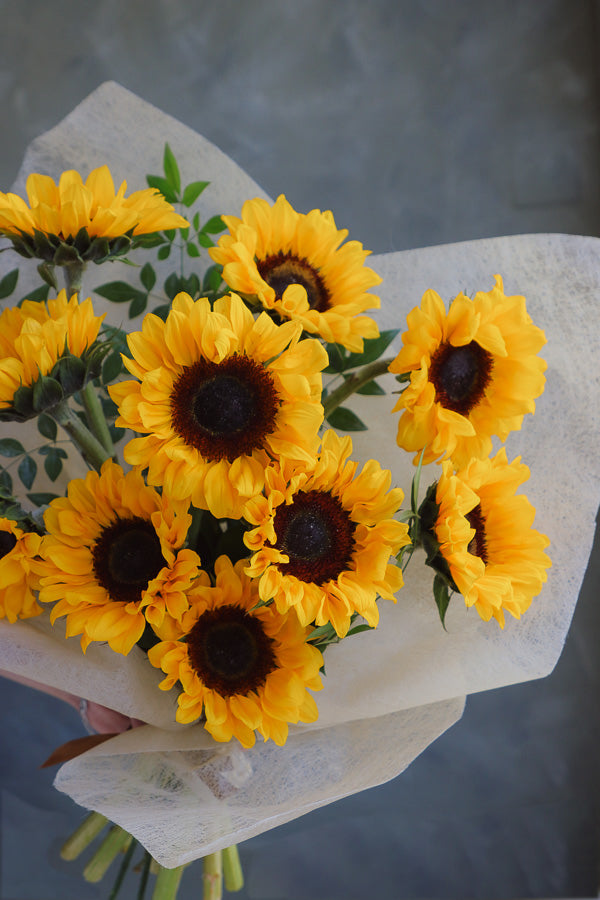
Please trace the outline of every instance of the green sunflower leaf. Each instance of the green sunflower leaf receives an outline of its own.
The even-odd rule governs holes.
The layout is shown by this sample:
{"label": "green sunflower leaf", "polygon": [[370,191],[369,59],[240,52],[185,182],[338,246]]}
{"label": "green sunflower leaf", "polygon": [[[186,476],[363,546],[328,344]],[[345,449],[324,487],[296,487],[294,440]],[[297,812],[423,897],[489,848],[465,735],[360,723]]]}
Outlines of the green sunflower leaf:
{"label": "green sunflower leaf", "polygon": [[146,291],[150,292],[153,288],[156,282],[156,274],[152,265],[149,262],[145,263],[140,272],[140,279]]}
{"label": "green sunflower leaf", "polygon": [[200,252],[197,246],[193,242],[188,242],[186,245],[187,254],[192,258],[197,258],[200,256]]}
{"label": "green sunflower leaf", "polygon": [[169,243],[159,248],[157,255],[157,259],[161,261],[165,260],[169,257],[171,250],[171,244]]}
{"label": "green sunflower leaf", "polygon": [[147,175],[146,180],[149,187],[157,189],[169,203],[173,204],[178,202],[178,198],[169,181],[164,177],[152,175]]}
{"label": "green sunflower leaf", "polygon": [[12,478],[9,472],[5,468],[0,467],[0,496],[8,497],[12,497],[13,487],[13,483]]}
{"label": "green sunflower leaf", "polygon": [[129,308],[128,315],[129,319],[133,319],[140,315],[146,310],[148,295],[137,295],[132,300]]}
{"label": "green sunflower leaf", "polygon": [[186,207],[190,207],[211,182],[205,181],[195,181],[186,186],[183,193],[182,202]]}
{"label": "green sunflower leaf", "polygon": [[363,431],[367,430],[367,426],[362,421],[352,410],[344,407],[337,407],[327,418],[327,422],[335,429],[346,432],[351,431]]}
{"label": "green sunflower leaf", "polygon": [[0,280],[0,299],[4,299],[12,294],[16,286],[19,274],[18,268],[12,270]]}
{"label": "green sunflower leaf", "polygon": [[217,291],[222,281],[222,266],[215,264],[208,268],[204,274],[202,285],[203,291]]}
{"label": "green sunflower leaf", "polygon": [[164,173],[169,184],[171,186],[178,197],[181,189],[181,182],[179,168],[175,157],[168,143],[165,143],[163,162]]}
{"label": "green sunflower leaf", "polygon": [[51,417],[44,413],[41,413],[37,419],[37,427],[39,432],[45,437],[53,441],[56,440],[57,434],[57,424]]}
{"label": "green sunflower leaf", "polygon": [[18,469],[18,474],[21,481],[26,489],[31,489],[37,473],[37,465],[34,459],[30,456],[26,455],[19,464]]}
{"label": "green sunflower leaf", "polygon": [[114,352],[109,355],[105,360],[102,366],[102,382],[106,385],[111,383],[118,377],[122,370],[123,366],[120,353]]}
{"label": "green sunflower leaf", "polygon": [[225,224],[222,219],[221,215],[216,215],[207,220],[207,221],[202,227],[201,232],[208,234],[214,234],[222,232],[225,228]]}
{"label": "green sunflower leaf", "polygon": [[49,452],[45,455],[44,464],[44,468],[51,481],[55,481],[61,473],[63,464],[59,448],[48,448]]}
{"label": "green sunflower leaf", "polygon": [[355,392],[363,395],[385,395],[386,391],[374,380],[364,385]]}
{"label": "green sunflower leaf", "polygon": [[399,332],[399,328],[381,332],[378,338],[364,340],[364,348],[363,353],[352,353],[347,357],[346,361],[345,370],[350,369],[370,363],[374,361],[380,357]]}
{"label": "green sunflower leaf", "polygon": [[206,249],[214,246],[214,242],[212,240],[208,235],[203,232],[198,232],[197,239],[199,244]]}
{"label": "green sunflower leaf", "polygon": [[134,288],[126,282],[122,281],[112,281],[95,288],[95,292],[106,299],[110,300],[111,302],[124,303],[130,302],[137,297],[146,297],[146,293]]}
{"label": "green sunflower leaf", "polygon": [[325,370],[324,368],[324,373],[329,374],[340,374],[346,369],[346,360],[347,354],[345,350],[342,346],[335,343],[328,343],[326,347],[329,359],[329,364]]}
{"label": "green sunflower leaf", "polygon": [[25,453],[26,452],[24,447],[18,440],[11,438],[0,439],[0,455],[6,457],[15,457]]}
{"label": "green sunflower leaf", "polygon": [[58,497],[58,495],[53,493],[47,492],[32,492],[27,494],[27,497],[31,503],[38,507],[44,506],[49,504],[50,502]]}
{"label": "green sunflower leaf", "polygon": [[36,302],[45,302],[48,298],[49,293],[50,289],[50,284],[46,283],[33,291],[29,293],[19,301],[19,306],[26,299]]}

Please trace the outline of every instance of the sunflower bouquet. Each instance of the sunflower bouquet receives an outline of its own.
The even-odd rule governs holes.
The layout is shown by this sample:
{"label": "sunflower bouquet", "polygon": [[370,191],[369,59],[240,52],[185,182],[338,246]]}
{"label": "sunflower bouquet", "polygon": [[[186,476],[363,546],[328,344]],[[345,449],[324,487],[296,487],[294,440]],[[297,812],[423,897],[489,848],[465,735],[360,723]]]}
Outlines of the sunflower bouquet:
{"label": "sunflower bouquet", "polygon": [[[541,632],[505,627],[505,613],[518,620],[541,592],[550,566],[547,537],[534,527],[535,508],[519,490],[531,472],[502,445],[530,417],[545,386],[544,332],[533,322],[522,295],[506,295],[499,275],[490,290],[457,295],[449,306],[431,289],[408,315],[403,333],[396,313],[387,331],[366,313],[381,306],[371,289],[382,283],[362,246],[337,227],[331,212],[298,213],[284,197],[245,199],[239,216],[199,211],[214,183],[181,180],[180,165],[167,144],[161,174],[147,177],[147,187],[128,195],[125,181],[117,191],[107,165],[93,167],[86,179],[70,168],[59,177],[28,175],[28,204],[17,194],[0,194],[0,230],[16,253],[35,262],[43,282],[0,315],[0,420],[6,423],[0,454],[11,461],[0,470],[0,646],[3,668],[68,689],[149,723],[78,754],[60,769],[56,785],[95,812],[90,829],[109,820],[119,823],[107,859],[138,838],[152,856],[164,866],[154,896],[172,896],[183,865],[202,855],[210,891],[215,888],[221,849],[337,798],[392,777],[461,714],[463,693],[533,676],[522,659]],[[95,273],[126,259],[131,277],[106,282]],[[10,268],[0,282],[1,296],[12,296],[22,271]],[[422,663],[447,642],[439,675]],[[550,658],[567,625],[546,641]],[[573,603],[562,596],[560,619],[567,622]],[[214,186],[227,165],[217,155]],[[119,97],[126,118],[129,95]]]}

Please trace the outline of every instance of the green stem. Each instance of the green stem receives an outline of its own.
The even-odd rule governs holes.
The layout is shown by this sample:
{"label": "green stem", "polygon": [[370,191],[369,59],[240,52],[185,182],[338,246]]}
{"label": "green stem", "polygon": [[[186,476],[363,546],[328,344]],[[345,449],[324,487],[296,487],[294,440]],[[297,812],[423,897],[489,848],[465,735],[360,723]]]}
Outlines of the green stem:
{"label": "green stem", "polygon": [[184,870],[184,865],[173,869],[168,869],[160,866],[152,898],[152,900],[175,900],[179,884]]}
{"label": "green stem", "polygon": [[103,842],[84,868],[83,875],[86,881],[93,883],[100,881],[120,851],[127,851],[132,839],[131,835],[123,829],[116,825],[113,825]]}
{"label": "green stem", "polygon": [[46,411],[67,433],[88,464],[98,471],[107,458],[107,451],[83,423],[77,414],[69,407],[65,401],[62,401]]}
{"label": "green stem", "polygon": [[140,882],[138,888],[137,900],[143,900],[149,875],[151,869],[151,865],[153,861],[151,856],[146,850],[145,852],[141,869]]}
{"label": "green stem", "polygon": [[137,843],[136,841],[132,840],[125,854],[118,872],[114,885],[110,894],[108,900],[115,900],[119,892],[128,869]]}
{"label": "green stem", "polygon": [[61,849],[60,854],[63,859],[69,861],[76,859],[108,824],[108,819],[97,812],[92,812],[71,835],[65,842]]}
{"label": "green stem", "polygon": [[114,457],[115,453],[114,447],[110,432],[99,398],[92,381],[88,381],[85,385],[81,393],[82,400],[88,423],[93,434],[106,450],[107,456]]}
{"label": "green stem", "polygon": [[221,900],[222,896],[222,851],[217,851],[203,858],[203,900]]}
{"label": "green stem", "polygon": [[342,384],[329,395],[325,400],[323,404],[326,418],[350,396],[375,378],[387,373],[390,365],[394,358],[380,359],[363,367],[347,377]]}
{"label": "green stem", "polygon": [[244,882],[243,874],[237,845],[233,845],[222,850],[223,872],[225,888],[227,892],[237,892],[243,888]]}
{"label": "green stem", "polygon": [[81,294],[82,286],[83,273],[85,269],[85,263],[76,262],[63,266],[63,270],[67,295],[69,299],[74,293]]}

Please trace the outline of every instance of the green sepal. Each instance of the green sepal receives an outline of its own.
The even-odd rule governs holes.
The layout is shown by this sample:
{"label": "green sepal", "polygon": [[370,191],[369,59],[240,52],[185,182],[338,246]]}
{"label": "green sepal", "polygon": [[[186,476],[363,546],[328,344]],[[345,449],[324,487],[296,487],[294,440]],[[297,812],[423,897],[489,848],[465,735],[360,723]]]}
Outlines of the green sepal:
{"label": "green sepal", "polygon": [[65,395],[70,395],[81,389],[85,383],[86,379],[87,370],[85,362],[79,357],[75,356],[69,354],[60,358],[53,368],[51,374],[61,386]]}
{"label": "green sepal", "polygon": [[119,255],[120,252],[124,252],[129,246],[130,242],[126,240],[122,250],[119,249],[118,244],[119,239],[113,240],[112,245],[106,237],[96,237],[90,243],[85,255],[85,259],[95,263],[99,264],[106,260],[110,255]]}
{"label": "green sepal", "polygon": [[33,389],[31,386],[21,385],[15,392],[13,396],[13,402],[12,407],[17,415],[10,417],[24,419],[29,418],[35,414],[34,400],[33,395]]}
{"label": "green sepal", "polygon": [[437,573],[434,578],[433,587],[434,599],[437,606],[442,625],[445,629],[445,618],[451,596],[449,587],[445,579]]}
{"label": "green sepal", "polygon": [[33,408],[36,413],[51,408],[64,399],[64,393],[61,384],[55,379],[49,376],[40,376],[33,386]]}
{"label": "green sepal", "polygon": [[54,254],[52,261],[55,265],[62,267],[75,263],[82,263],[84,262],[77,250],[72,244],[61,242]]}
{"label": "green sepal", "polygon": [[55,267],[53,263],[49,262],[43,262],[38,265],[37,268],[38,273],[42,279],[48,286],[53,288],[56,291],[58,291],[58,284],[55,273]]}
{"label": "green sepal", "polygon": [[58,249],[60,246],[60,242],[52,242],[46,234],[34,228],[33,235],[33,247],[36,257],[49,262],[53,262]]}
{"label": "green sepal", "polygon": [[84,225],[77,233],[73,241],[73,245],[74,247],[80,255],[84,255],[89,250],[92,240],[87,229]]}

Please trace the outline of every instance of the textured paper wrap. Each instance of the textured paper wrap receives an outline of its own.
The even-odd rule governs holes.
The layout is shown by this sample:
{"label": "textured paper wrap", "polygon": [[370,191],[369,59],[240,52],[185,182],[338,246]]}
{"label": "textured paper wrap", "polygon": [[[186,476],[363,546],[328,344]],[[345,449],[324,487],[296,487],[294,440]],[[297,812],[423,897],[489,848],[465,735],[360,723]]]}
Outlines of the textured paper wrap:
{"label": "textured paper wrap", "polygon": [[[368,262],[382,277],[380,327],[405,329],[405,316],[432,287],[448,302],[461,291],[490,290],[495,273],[503,275],[506,294],[524,294],[534,322],[546,331],[547,386],[535,413],[507,443],[509,460],[520,454],[533,473],[523,489],[537,509],[536,527],[550,537],[552,566],[546,586],[519,623],[508,617],[505,629],[484,622],[457,597],[452,600],[443,631],[432,597],[432,573],[415,553],[396,603],[380,601],[380,626],[327,649],[325,688],[318,694],[319,720],[314,726],[294,727],[284,749],[262,743],[249,751],[215,743],[201,726],[180,727],[175,722],[176,693],[156,690],[161,677],[137,648],[125,659],[105,646],[91,645],[84,658],[77,637],[68,641],[42,617],[12,626],[0,622],[0,667],[63,688],[147,721],[151,725],[123,735],[62,766],[55,784],[84,806],[97,809],[133,833],[163,865],[174,866],[264,831],[326,803],[394,777],[462,714],[463,695],[546,675],[556,665],[570,622],[591,549],[600,491],[598,432],[600,240],[566,235],[524,235],[372,256]],[[266,194],[230,160],[202,137],[116,85],[106,83],[55,128],[31,144],[13,190],[22,194],[27,173],[36,171],[56,176],[71,166],[86,175],[91,168],[108,162],[117,184],[126,178],[129,191],[145,187],[145,173],[160,173],[164,142],[168,140],[179,162],[184,182],[199,179],[212,181],[198,205],[203,220],[217,213],[238,213],[245,199]],[[414,470],[411,457],[396,447],[397,417],[390,414],[393,396],[355,398],[351,404],[370,427],[354,436],[355,458],[363,461],[373,456],[393,472],[393,482],[408,492]],[[86,270],[83,294],[104,281],[137,278],[137,271],[116,263]],[[17,298],[38,284],[35,268],[10,252],[0,255],[0,277],[18,264],[21,269]],[[107,320],[134,330],[141,323],[126,321],[126,307],[93,299],[96,311],[107,311]],[[9,425],[2,429],[32,448],[40,442],[34,426]],[[438,466],[424,469],[423,488],[438,477]],[[81,463],[69,459],[68,477],[84,475]]]}

